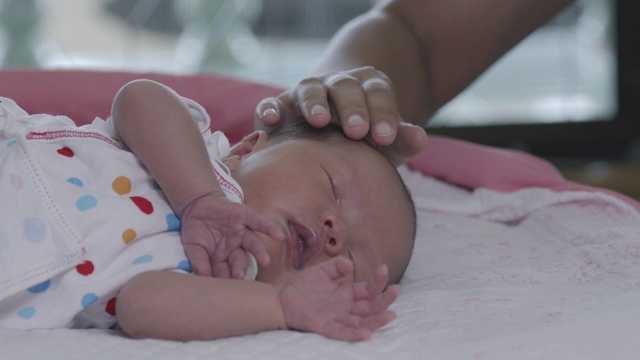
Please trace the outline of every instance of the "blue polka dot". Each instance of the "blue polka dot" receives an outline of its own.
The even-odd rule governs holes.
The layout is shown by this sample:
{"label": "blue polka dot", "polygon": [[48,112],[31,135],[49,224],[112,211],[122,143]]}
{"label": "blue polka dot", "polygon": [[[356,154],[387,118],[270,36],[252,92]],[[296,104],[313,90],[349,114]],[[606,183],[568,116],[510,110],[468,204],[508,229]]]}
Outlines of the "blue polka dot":
{"label": "blue polka dot", "polygon": [[182,260],[184,261],[180,261],[177,267],[177,269],[182,270],[186,272],[191,273],[193,272],[191,265],[191,263],[187,260]]}
{"label": "blue polka dot", "polygon": [[83,308],[87,308],[88,307],[97,301],[98,301],[98,297],[96,294],[92,293],[86,293],[88,294],[84,295],[81,301]]}
{"label": "blue polka dot", "polygon": [[73,177],[66,179],[67,183],[68,182],[79,187],[83,187],[84,185],[82,181],[79,178]]}
{"label": "blue polka dot", "polygon": [[145,256],[141,256],[133,260],[132,264],[140,264],[149,263],[153,261],[153,256],[149,255],[143,255]]}
{"label": "blue polka dot", "polygon": [[167,230],[170,231],[175,231],[179,230],[181,226],[181,221],[175,214],[171,213],[166,215]]}
{"label": "blue polka dot", "polygon": [[29,319],[33,317],[36,313],[36,309],[33,307],[27,307],[18,311],[18,316],[23,319]]}
{"label": "blue polka dot", "polygon": [[5,147],[6,146],[8,148],[12,147],[16,142],[16,140],[14,139],[10,140],[6,143]]}
{"label": "blue polka dot", "polygon": [[41,293],[47,290],[50,286],[51,282],[50,280],[47,280],[43,282],[28,288],[28,291],[35,294],[37,293]]}
{"label": "blue polka dot", "polygon": [[158,185],[157,181],[153,181],[153,185],[152,185],[155,190],[161,190],[161,188],[159,184]]}
{"label": "blue polka dot", "polygon": [[38,218],[34,217],[26,217],[23,221],[23,233],[25,238],[29,241],[35,243],[40,243],[44,238],[46,230],[46,227],[43,221]]}
{"label": "blue polka dot", "polygon": [[86,211],[91,209],[97,206],[97,200],[94,196],[90,195],[86,195],[79,198],[76,202],[76,207],[81,211]]}

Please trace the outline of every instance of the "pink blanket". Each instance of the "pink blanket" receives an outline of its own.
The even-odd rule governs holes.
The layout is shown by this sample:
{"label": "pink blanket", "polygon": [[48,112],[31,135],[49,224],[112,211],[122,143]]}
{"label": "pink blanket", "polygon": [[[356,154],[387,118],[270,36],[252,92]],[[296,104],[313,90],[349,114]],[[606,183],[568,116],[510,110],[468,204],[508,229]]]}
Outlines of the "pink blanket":
{"label": "pink blanket", "polygon": [[545,188],[556,191],[576,191],[601,192],[615,197],[627,203],[640,211],[640,202],[611,190],[591,187],[566,180],[552,164],[540,158],[518,151],[485,146],[455,139],[437,136],[430,136],[428,145],[425,151],[409,162],[409,167],[424,174],[467,189],[485,188],[503,192],[510,192],[526,188],[536,187]]}

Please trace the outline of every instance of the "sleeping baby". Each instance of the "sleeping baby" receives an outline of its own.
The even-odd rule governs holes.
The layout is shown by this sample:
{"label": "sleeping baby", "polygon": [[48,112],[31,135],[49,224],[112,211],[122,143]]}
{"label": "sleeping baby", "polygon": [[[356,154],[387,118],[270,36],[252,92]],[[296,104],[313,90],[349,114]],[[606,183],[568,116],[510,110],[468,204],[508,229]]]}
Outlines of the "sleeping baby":
{"label": "sleeping baby", "polygon": [[271,133],[255,132],[232,147],[222,133],[209,131],[209,118],[203,108],[159,83],[141,79],[123,86],[114,100],[111,118],[78,128],[66,116],[28,115],[8,98],[0,99],[0,327],[18,329],[119,327],[130,336],[188,341],[220,338],[279,329],[306,331],[345,341],[365,340],[396,316],[388,308],[400,291],[398,284],[411,257],[416,223],[412,200],[394,166],[368,142],[347,140],[338,127],[316,129],[306,125],[287,126]]}

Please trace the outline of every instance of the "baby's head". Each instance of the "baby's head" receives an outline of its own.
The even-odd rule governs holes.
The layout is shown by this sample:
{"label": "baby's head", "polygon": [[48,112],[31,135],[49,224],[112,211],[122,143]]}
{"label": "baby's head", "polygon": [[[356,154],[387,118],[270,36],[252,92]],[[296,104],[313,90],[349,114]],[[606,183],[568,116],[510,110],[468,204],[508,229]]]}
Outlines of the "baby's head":
{"label": "baby's head", "polygon": [[282,283],[303,269],[338,255],[352,259],[355,268],[352,280],[363,281],[372,279],[379,264],[388,264],[391,283],[399,282],[409,262],[413,248],[416,226],[415,210],[410,195],[396,169],[385,157],[366,141],[353,141],[346,138],[339,127],[331,126],[319,130],[304,124],[284,127],[268,135],[263,132],[253,133],[234,146],[225,162],[244,191],[246,205],[273,222],[282,226],[289,238],[283,243],[263,236],[271,258],[271,265],[258,271],[258,280],[273,283]]}

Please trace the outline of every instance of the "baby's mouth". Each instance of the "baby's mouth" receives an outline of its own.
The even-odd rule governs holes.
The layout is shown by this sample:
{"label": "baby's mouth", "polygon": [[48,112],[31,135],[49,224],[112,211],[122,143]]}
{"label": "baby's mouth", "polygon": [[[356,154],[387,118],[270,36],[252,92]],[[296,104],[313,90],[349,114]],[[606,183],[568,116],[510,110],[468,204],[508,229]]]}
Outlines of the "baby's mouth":
{"label": "baby's mouth", "polygon": [[293,220],[288,223],[289,235],[290,253],[294,269],[300,270],[303,265],[313,257],[318,246],[317,235],[312,229],[303,224]]}

